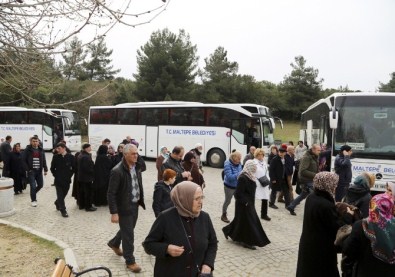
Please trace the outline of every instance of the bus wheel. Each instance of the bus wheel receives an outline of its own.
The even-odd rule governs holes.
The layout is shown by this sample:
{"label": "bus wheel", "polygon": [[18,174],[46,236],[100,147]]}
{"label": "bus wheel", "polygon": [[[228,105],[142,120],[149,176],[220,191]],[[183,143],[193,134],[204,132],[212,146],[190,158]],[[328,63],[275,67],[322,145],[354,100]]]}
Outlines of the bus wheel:
{"label": "bus wheel", "polygon": [[213,149],[215,150],[211,150],[208,154],[208,159],[207,159],[209,166],[216,168],[222,168],[224,164],[226,156],[225,155],[223,151],[218,149]]}

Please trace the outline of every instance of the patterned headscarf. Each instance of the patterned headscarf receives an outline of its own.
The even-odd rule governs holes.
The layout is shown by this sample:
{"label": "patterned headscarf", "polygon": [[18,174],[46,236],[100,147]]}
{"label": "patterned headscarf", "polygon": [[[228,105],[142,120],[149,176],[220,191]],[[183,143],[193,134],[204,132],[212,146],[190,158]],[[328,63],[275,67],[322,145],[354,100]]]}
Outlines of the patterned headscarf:
{"label": "patterned headscarf", "polygon": [[337,174],[332,172],[328,172],[324,171],[325,172],[320,172],[316,174],[313,180],[313,188],[316,190],[325,191],[329,193],[332,197],[334,197],[339,178]]}
{"label": "patterned headscarf", "polygon": [[200,212],[196,214],[192,212],[194,197],[196,190],[201,187],[200,186],[190,181],[183,181],[175,186],[171,191],[171,199],[175,206],[179,214],[184,217],[189,217],[194,218],[199,216]]}
{"label": "patterned headscarf", "polygon": [[244,165],[243,169],[240,174],[239,177],[243,174],[245,175],[251,180],[255,182],[256,180],[255,173],[257,169],[257,165],[255,164],[253,160],[248,160]]}
{"label": "patterned headscarf", "polygon": [[363,220],[362,224],[365,235],[370,241],[373,255],[382,261],[389,264],[395,264],[395,219],[393,215],[394,200],[387,194],[384,193],[374,196],[370,202],[369,217]]}
{"label": "patterned headscarf", "polygon": [[387,184],[390,188],[391,186],[392,193],[392,197],[395,202],[395,183],[391,182],[387,182]]}

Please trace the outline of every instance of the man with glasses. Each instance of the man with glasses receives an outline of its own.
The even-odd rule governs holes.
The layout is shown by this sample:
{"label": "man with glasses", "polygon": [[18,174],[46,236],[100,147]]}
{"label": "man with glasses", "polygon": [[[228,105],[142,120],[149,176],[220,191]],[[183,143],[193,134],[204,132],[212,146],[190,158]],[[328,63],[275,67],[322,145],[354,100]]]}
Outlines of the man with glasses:
{"label": "man with glasses", "polygon": [[293,201],[290,204],[287,208],[291,215],[296,215],[294,210],[296,206],[300,204],[313,190],[313,180],[315,176],[319,171],[319,165],[318,158],[321,151],[321,148],[319,144],[313,144],[310,150],[307,151],[300,160],[298,175],[298,181],[302,189],[301,194]]}

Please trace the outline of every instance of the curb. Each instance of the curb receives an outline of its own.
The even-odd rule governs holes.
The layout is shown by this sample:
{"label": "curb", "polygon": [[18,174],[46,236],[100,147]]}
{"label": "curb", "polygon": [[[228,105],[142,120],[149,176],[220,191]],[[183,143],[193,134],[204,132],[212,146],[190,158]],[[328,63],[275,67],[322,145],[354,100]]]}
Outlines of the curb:
{"label": "curb", "polygon": [[66,263],[73,267],[73,271],[79,271],[78,265],[73,251],[66,243],[58,239],[48,235],[40,232],[29,227],[14,223],[1,219],[0,220],[0,224],[10,225],[10,226],[21,229],[25,231],[49,241],[53,242],[61,248],[62,248]]}

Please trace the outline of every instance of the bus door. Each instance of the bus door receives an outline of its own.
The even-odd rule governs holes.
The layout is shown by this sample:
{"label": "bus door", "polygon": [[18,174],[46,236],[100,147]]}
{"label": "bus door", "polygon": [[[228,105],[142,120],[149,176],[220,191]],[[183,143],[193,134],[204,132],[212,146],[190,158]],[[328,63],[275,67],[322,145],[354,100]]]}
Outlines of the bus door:
{"label": "bus door", "polygon": [[[148,157],[155,158],[158,156],[158,127],[156,126],[148,126],[147,125],[146,130],[145,150],[144,156]],[[139,152],[142,156],[143,154]]]}
{"label": "bus door", "polygon": [[247,154],[247,145],[249,141],[248,134],[248,132],[247,119],[232,119],[232,122],[230,136],[230,151],[229,153],[234,150],[240,151],[241,152],[243,156]]}

